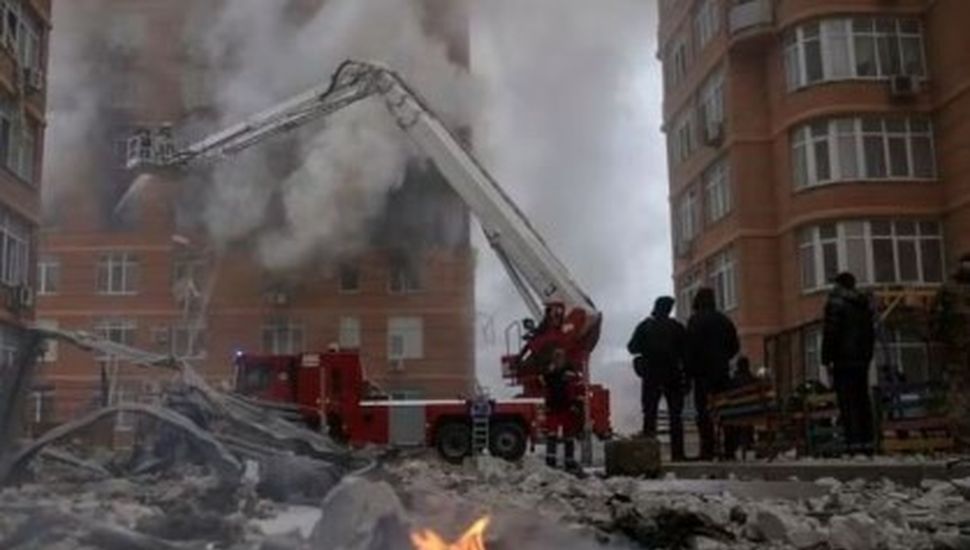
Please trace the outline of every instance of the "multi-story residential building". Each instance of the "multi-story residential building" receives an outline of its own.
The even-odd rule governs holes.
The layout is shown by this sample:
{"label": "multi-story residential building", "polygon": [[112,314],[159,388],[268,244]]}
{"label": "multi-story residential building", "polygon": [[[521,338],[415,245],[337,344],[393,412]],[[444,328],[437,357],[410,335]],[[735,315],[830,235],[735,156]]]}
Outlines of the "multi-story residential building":
{"label": "multi-story residential building", "polygon": [[[364,251],[347,256],[320,249],[317,260],[280,272],[263,266],[254,255],[254,239],[242,239],[219,251],[207,237],[198,216],[208,173],[204,168],[184,178],[158,177],[118,205],[136,182],[123,169],[124,142],[132,128],[170,123],[177,127],[190,123],[216,130],[211,121],[213,101],[205,67],[192,64],[191,45],[171,37],[185,36],[186,14],[204,8],[192,0],[104,0],[103,25],[54,37],[56,48],[86,51],[99,60],[96,73],[104,84],[98,94],[97,121],[82,150],[72,152],[79,160],[73,175],[78,182],[59,191],[40,244],[38,322],[62,328],[93,331],[108,339],[189,359],[210,381],[229,381],[235,352],[282,354],[340,346],[359,349],[370,379],[395,396],[451,397],[471,390],[474,380],[474,266],[467,210],[435,171],[416,165],[409,169],[403,185],[390,194],[385,215],[374,223]],[[54,417],[60,420],[105,398],[115,400],[153,393],[160,381],[111,357],[94,356],[62,346],[48,350],[42,374],[53,386]],[[455,62],[468,65],[467,32],[460,31],[451,12],[462,3],[439,4],[441,17],[450,17],[446,32],[428,20],[429,33],[441,33]],[[293,153],[284,144],[268,143],[261,146],[279,148],[284,162],[267,170],[286,176]],[[291,1],[292,10],[319,10],[322,0]],[[131,30],[122,47],[109,43],[120,32],[105,32],[107,27]],[[75,6],[73,0],[55,1],[56,15]],[[275,196],[271,209],[283,203]]]}
{"label": "multi-story residential building", "polygon": [[[660,2],[659,55],[663,62],[665,86],[664,115],[670,159],[670,196],[674,227],[674,269],[681,314],[686,316],[693,293],[703,285],[714,287],[720,307],[734,318],[742,335],[744,351],[757,364],[763,362],[765,337],[818,320],[831,276],[848,269],[869,289],[897,286],[930,290],[942,283],[955,259],[970,251],[970,155],[970,37],[960,29],[970,16],[970,3],[960,0],[668,0]],[[896,357],[912,380],[926,377],[925,341],[903,330],[892,330],[881,352]],[[790,351],[819,375],[819,330],[805,330]]]}
{"label": "multi-story residential building", "polygon": [[[14,378],[13,364],[24,343],[23,328],[29,325],[34,315],[35,272],[33,266],[36,258],[37,230],[41,215],[41,165],[46,124],[46,90],[51,11],[50,0],[1,0],[0,5],[0,390]],[[45,394],[38,387],[31,399],[42,400]],[[0,399],[10,398],[0,391]]]}

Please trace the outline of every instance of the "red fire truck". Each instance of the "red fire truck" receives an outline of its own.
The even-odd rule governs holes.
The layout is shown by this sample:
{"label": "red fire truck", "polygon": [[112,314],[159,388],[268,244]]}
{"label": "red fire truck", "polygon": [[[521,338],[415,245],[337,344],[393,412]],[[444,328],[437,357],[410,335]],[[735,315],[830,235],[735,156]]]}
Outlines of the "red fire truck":
{"label": "red fire truck", "polygon": [[[496,455],[516,457],[542,426],[542,374],[553,356],[563,357],[577,375],[568,382],[582,416],[581,429],[587,443],[592,435],[609,435],[608,392],[590,381],[589,358],[599,339],[602,315],[521,211],[464,144],[396,72],[369,62],[345,61],[328,82],[179,150],[174,146],[172,128],[142,129],[128,141],[128,168],[170,168],[219,159],[370,98],[380,98],[398,126],[430,160],[479,221],[487,239],[533,317],[519,325],[522,347],[502,358],[504,377],[522,388],[519,399],[505,401],[465,398],[429,401],[401,401],[390,399],[365,380],[358,355],[351,352],[308,353],[290,357],[241,356],[237,361],[242,392],[286,405],[311,423],[326,424],[331,432],[355,445],[369,443],[395,444],[420,442],[435,445],[450,459],[489,443]],[[584,460],[590,457],[591,446],[584,444]]]}
{"label": "red fire truck", "polygon": [[[405,447],[412,446],[434,446],[446,460],[458,461],[478,450],[476,444],[488,449],[491,455],[510,460],[520,459],[529,446],[543,436],[543,399],[526,397],[504,400],[482,400],[475,397],[431,400],[395,400],[365,378],[357,350],[288,355],[264,355],[238,354],[235,359],[235,390],[313,428],[323,428],[335,439],[356,447],[370,444]],[[592,386],[589,397],[593,433],[602,439],[610,436],[609,399],[607,390],[599,386]],[[483,434],[475,434],[476,415],[486,420]]]}

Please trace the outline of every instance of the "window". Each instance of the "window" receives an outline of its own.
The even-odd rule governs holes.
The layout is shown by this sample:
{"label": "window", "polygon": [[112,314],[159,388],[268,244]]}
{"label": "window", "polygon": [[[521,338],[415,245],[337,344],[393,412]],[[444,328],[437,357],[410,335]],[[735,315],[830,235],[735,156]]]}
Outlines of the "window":
{"label": "window", "polygon": [[700,221],[699,217],[700,205],[697,188],[691,186],[680,198],[677,205],[677,224],[675,229],[678,243],[689,243],[700,233]]}
{"label": "window", "polygon": [[803,339],[803,355],[804,381],[817,381],[827,386],[829,383],[827,371],[822,364],[821,357],[821,353],[823,333],[821,327],[813,327],[805,330],[802,334]]}
{"label": "window", "polygon": [[[48,363],[56,362],[58,357],[58,340],[53,338],[49,338],[44,340],[44,353],[41,357],[41,362]],[[55,330],[58,329],[59,324],[56,320],[48,319],[37,319],[35,323],[38,328]]]}
{"label": "window", "polygon": [[727,250],[715,255],[708,263],[708,272],[709,284],[714,291],[718,309],[722,311],[729,311],[737,307],[736,274],[736,267],[733,250]]}
{"label": "window", "polygon": [[915,331],[895,329],[886,331],[885,338],[878,342],[875,351],[875,357],[876,365],[882,369],[888,369],[895,374],[901,374],[904,382],[909,383],[925,383],[931,380],[929,357],[929,342]]}
{"label": "window", "polygon": [[206,338],[207,334],[206,327],[203,321],[199,320],[193,321],[184,321],[178,323],[172,327],[171,336],[171,354],[176,357],[187,359],[205,358],[206,354]]}
{"label": "window", "polygon": [[865,17],[830,19],[808,23],[789,30],[784,36],[786,79],[788,88],[792,90],[820,82],[850,79],[883,79],[900,74],[925,77],[926,73],[921,24],[918,20],[909,18]]}
{"label": "window", "polygon": [[682,37],[673,43],[670,55],[667,62],[668,68],[667,72],[668,76],[668,87],[675,86],[684,80],[687,74],[689,61],[688,56],[688,45],[685,39]]}
{"label": "window", "polygon": [[356,317],[341,317],[339,321],[339,344],[342,349],[359,349],[361,344],[361,326],[360,319]]}
{"label": "window", "polygon": [[10,286],[18,286],[25,285],[28,281],[31,228],[17,216],[3,209],[0,209],[0,282]]}
{"label": "window", "polygon": [[700,269],[689,273],[682,278],[680,284],[680,290],[678,294],[676,307],[677,317],[685,322],[690,315],[694,298],[701,287],[703,278]]}
{"label": "window", "polygon": [[97,266],[97,290],[99,294],[114,295],[132,295],[137,293],[137,282],[139,271],[139,263],[136,257],[130,253],[115,253],[101,254]]}
{"label": "window", "polygon": [[793,178],[797,189],[841,181],[901,179],[932,179],[936,178],[935,152],[931,122],[924,117],[891,117],[866,116],[861,117],[830,119],[811,123],[796,128],[791,134]]}
{"label": "window", "polygon": [[423,285],[419,262],[404,258],[398,258],[391,261],[389,276],[389,291],[396,294],[417,292],[423,289]]}
{"label": "window", "polygon": [[[100,320],[95,323],[93,332],[100,338],[112,342],[128,346],[133,346],[136,341],[137,323],[134,319],[120,318],[109,318]],[[109,361],[114,358],[111,354],[98,351],[96,358],[99,361]]]}
{"label": "window", "polygon": [[44,389],[36,389],[31,392],[32,404],[32,409],[31,422],[35,424],[46,424],[52,422],[54,413],[54,390],[46,388]]}
{"label": "window", "polygon": [[695,122],[695,117],[693,109],[688,108],[688,110],[677,117],[674,124],[673,140],[671,142],[672,152],[672,161],[675,163],[681,163],[689,157],[696,147],[697,143],[694,126]]}
{"label": "window", "polygon": [[723,95],[724,83],[724,71],[718,68],[712,75],[707,78],[700,90],[698,111],[700,118],[700,125],[704,135],[706,143],[716,143],[723,135],[724,111],[724,99]]}
{"label": "window", "polygon": [[713,163],[705,172],[702,177],[705,191],[705,216],[708,223],[716,222],[727,215],[732,210],[732,205],[729,172],[727,163],[724,158]]}
{"label": "window", "polygon": [[718,4],[718,0],[703,0],[698,9],[694,17],[694,24],[696,36],[698,41],[699,49],[703,48],[717,35],[720,30],[721,21]]}
{"label": "window", "polygon": [[282,355],[300,353],[304,348],[304,330],[303,325],[287,320],[275,320],[264,324],[262,332],[263,336],[263,351],[269,354]]}
{"label": "window", "polygon": [[35,174],[36,147],[38,140],[38,125],[23,113],[21,109],[8,101],[0,100],[0,160],[9,170],[28,183],[33,183]]}
{"label": "window", "polygon": [[423,320],[418,317],[390,317],[388,321],[388,358],[393,361],[408,359],[420,359],[424,357],[423,342]]}
{"label": "window", "polygon": [[350,265],[344,265],[340,266],[338,275],[340,292],[345,293],[352,293],[359,292],[360,288],[360,271],[358,267]]}
{"label": "window", "polygon": [[20,334],[18,330],[5,324],[0,324],[0,374],[3,374],[5,369],[13,366],[16,360],[16,355],[20,347]]}
{"label": "window", "polygon": [[936,284],[944,282],[943,238],[939,224],[934,221],[900,220],[853,220],[819,225],[803,229],[800,234],[799,252],[802,276],[802,288],[809,291],[825,287],[833,276],[842,271],[852,272],[860,284]]}
{"label": "window", "polygon": [[61,269],[61,265],[58,259],[51,257],[43,257],[38,265],[37,278],[38,294],[43,295],[49,295],[58,293],[60,287]]}
{"label": "window", "polygon": [[172,274],[172,294],[184,313],[190,313],[197,312],[202,306],[202,296],[208,270],[208,264],[205,259],[188,257],[174,259]]}

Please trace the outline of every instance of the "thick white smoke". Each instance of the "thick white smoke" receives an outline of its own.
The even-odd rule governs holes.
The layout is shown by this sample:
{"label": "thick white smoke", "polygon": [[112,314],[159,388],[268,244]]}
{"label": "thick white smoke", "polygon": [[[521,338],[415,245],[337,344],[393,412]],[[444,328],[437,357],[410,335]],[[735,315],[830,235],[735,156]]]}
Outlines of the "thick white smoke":
{"label": "thick white smoke", "polygon": [[[486,100],[479,112],[487,114],[474,126],[477,148],[499,180],[533,220],[552,247],[604,312],[604,336],[593,358],[593,378],[608,383],[614,398],[614,425],[629,431],[639,426],[639,389],[624,348],[636,322],[648,313],[655,295],[671,292],[669,221],[666,188],[666,162],[661,128],[661,71],[656,58],[656,2],[640,0],[482,0],[475,4],[475,37],[472,60],[476,75],[487,85]],[[502,323],[524,313],[498,266],[485,254],[477,287],[478,303]],[[479,345],[479,373],[497,385],[497,359],[505,343],[500,341],[493,346]]]}
{"label": "thick white smoke", "polygon": [[[449,61],[445,39],[432,37],[427,28],[423,2],[412,0],[331,0],[308,19],[292,17],[283,3],[258,0],[231,0],[212,22],[190,30],[190,41],[198,38],[205,47],[199,52],[210,66],[217,66],[216,102],[223,121],[231,122],[329,78],[331,71],[347,58],[381,62],[403,74],[451,124],[468,123],[473,87],[466,68]],[[377,104],[362,104],[329,118],[322,133],[319,126],[296,134],[294,158],[303,166],[282,181],[265,172],[277,150],[261,147],[217,168],[206,206],[205,222],[217,242],[235,239],[259,230],[258,250],[263,263],[274,269],[294,268],[323,249],[330,253],[350,252],[365,244],[367,225],[383,211],[388,191],[399,183],[411,152],[404,136]],[[274,184],[281,187],[286,226],[265,229],[264,223]]]}

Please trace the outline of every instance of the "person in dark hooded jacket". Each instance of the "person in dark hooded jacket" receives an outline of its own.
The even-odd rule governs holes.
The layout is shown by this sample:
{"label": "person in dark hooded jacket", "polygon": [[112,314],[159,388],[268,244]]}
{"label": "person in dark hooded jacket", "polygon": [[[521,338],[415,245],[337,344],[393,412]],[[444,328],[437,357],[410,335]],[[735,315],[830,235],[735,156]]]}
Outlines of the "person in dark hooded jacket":
{"label": "person in dark hooded jacket", "polygon": [[650,317],[638,324],[628,344],[628,351],[635,356],[634,363],[637,374],[641,379],[641,403],[643,414],[643,436],[654,438],[657,433],[657,416],[660,398],[665,398],[668,412],[672,461],[682,461],[685,457],[682,415],[685,389],[684,356],[686,332],[683,326],[670,316],[675,300],[667,295],[657,299]]}
{"label": "person in dark hooded jacket", "polygon": [[875,314],[869,297],[857,290],[855,277],[851,273],[843,272],[834,277],[834,286],[825,305],[822,350],[822,363],[831,369],[845,439],[849,450],[871,452],[873,441],[873,422],[869,390],[869,372],[874,350],[875,338]]}
{"label": "person in dark hooded jacket", "polygon": [[687,331],[686,363],[687,373],[693,382],[696,417],[700,440],[702,460],[712,460],[715,456],[716,444],[714,427],[709,408],[709,402],[712,395],[728,388],[730,376],[730,362],[740,351],[740,344],[736,328],[730,318],[717,310],[714,291],[706,287],[698,290],[693,303],[693,312],[688,322]]}

